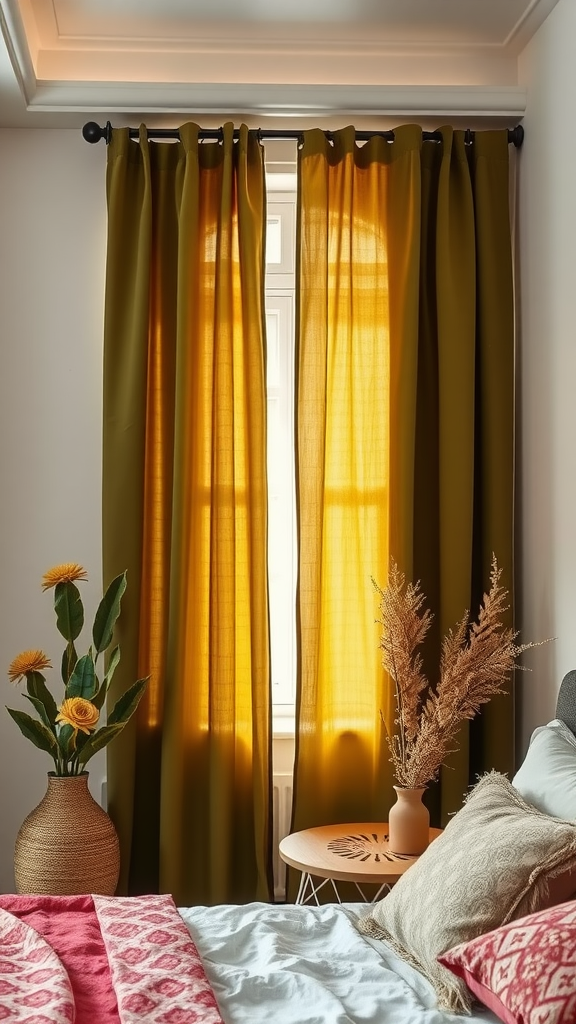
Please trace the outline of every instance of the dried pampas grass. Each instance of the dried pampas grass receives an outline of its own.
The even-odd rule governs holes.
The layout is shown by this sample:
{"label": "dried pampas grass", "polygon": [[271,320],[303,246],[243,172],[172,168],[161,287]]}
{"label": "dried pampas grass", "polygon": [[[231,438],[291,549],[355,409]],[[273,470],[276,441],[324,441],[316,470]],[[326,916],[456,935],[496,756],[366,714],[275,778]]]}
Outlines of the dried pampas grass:
{"label": "dried pampas grass", "polygon": [[425,599],[419,584],[406,583],[404,576],[392,560],[386,588],[382,589],[372,580],[374,586],[380,596],[380,612],[382,663],[394,682],[398,729],[391,734],[384,722],[395,777],[399,787],[422,788],[435,778],[450,753],[456,749],[455,740],[462,722],[475,716],[480,706],[505,689],[504,685],[515,666],[516,659],[522,652],[540,644],[515,644],[518,633],[504,626],[501,620],[507,608],[508,593],[500,584],[501,572],[493,555],[489,591],[485,594],[476,621],[470,624],[467,611],[455,629],[448,632],[442,643],[439,682],[434,691],[423,672],[422,659],[418,651],[430,628],[432,614],[423,607]]}

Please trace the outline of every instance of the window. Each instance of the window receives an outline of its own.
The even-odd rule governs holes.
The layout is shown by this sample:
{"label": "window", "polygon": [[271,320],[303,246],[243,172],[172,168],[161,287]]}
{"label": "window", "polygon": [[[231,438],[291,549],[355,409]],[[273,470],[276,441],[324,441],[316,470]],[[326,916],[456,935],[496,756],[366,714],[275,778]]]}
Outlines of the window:
{"label": "window", "polygon": [[267,199],[266,278],[265,282],[267,346],[268,473],[269,503],[269,541],[268,552],[269,574],[272,688],[275,732],[294,720],[296,657],[296,637],[295,614],[297,558],[295,499],[294,426],[294,366],[295,232],[296,208],[295,175],[271,174],[267,178]]}

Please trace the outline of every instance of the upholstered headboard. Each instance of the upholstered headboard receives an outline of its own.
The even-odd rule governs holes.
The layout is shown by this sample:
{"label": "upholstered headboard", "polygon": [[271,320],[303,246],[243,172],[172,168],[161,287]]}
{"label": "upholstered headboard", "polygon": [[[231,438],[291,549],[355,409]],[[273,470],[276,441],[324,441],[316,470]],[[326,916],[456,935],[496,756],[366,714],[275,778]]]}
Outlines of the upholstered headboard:
{"label": "upholstered headboard", "polygon": [[561,684],[557,699],[556,712],[556,717],[565,723],[576,736],[576,670],[571,670],[564,677]]}

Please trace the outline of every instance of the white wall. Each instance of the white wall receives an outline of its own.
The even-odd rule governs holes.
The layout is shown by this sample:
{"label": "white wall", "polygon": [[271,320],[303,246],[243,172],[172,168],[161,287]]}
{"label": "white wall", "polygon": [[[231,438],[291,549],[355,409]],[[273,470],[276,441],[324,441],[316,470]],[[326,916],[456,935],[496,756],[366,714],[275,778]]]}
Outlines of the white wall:
{"label": "white wall", "polygon": [[524,749],[533,726],[553,716],[557,689],[565,672],[576,666],[576,295],[576,133],[574,124],[576,7],[574,0],[561,0],[523,53],[519,63],[519,82],[528,89],[524,144],[519,159],[519,229],[521,341],[518,364],[519,395],[518,412],[519,455],[518,494],[520,528],[517,567],[520,622],[523,640],[556,636],[555,642],[525,658],[534,671],[516,675],[523,697],[520,743]]}
{"label": "white wall", "polygon": [[[0,129],[0,742],[0,891],[13,891],[12,857],[15,836],[23,819],[43,795],[52,760],[24,739],[4,709],[5,704],[25,710],[26,701],[7,681],[7,667],[14,656],[26,648],[44,648],[56,667],[47,677],[55,697],[62,697],[59,669],[64,642],[56,630],[51,592],[41,593],[42,572],[61,561],[79,561],[89,572],[89,583],[81,585],[89,624],[101,592],[101,411],[103,307],[106,218],[105,193],[105,146],[89,146],[77,130]],[[103,753],[89,763],[92,793],[99,796],[104,767]]]}

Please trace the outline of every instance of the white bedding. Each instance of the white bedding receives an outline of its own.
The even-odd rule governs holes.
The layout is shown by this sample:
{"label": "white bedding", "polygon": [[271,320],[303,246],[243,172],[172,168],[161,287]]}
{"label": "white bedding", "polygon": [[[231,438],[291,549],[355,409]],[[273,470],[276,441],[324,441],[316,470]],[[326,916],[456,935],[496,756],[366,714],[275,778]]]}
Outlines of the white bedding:
{"label": "white bedding", "polygon": [[302,906],[253,903],[244,906],[179,908],[199,951],[226,1024],[444,1024],[457,1022],[495,1022],[496,1018],[486,1010],[467,1017],[459,1017],[437,1010],[435,994],[426,979],[395,955],[385,943],[360,934],[353,923],[368,911],[365,904]]}

